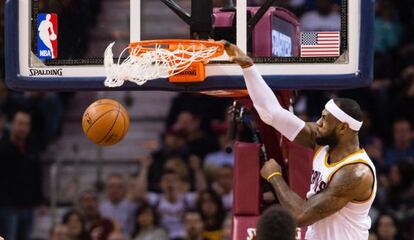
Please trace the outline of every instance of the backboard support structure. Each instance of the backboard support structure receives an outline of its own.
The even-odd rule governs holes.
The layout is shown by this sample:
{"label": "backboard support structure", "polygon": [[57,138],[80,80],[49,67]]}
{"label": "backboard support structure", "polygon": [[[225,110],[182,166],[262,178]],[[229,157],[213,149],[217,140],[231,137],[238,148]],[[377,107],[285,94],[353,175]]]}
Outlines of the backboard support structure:
{"label": "backboard support structure", "polygon": [[[360,0],[356,1],[342,0],[341,11],[341,55],[336,58],[327,57],[305,58],[296,56],[282,57],[275,56],[257,57],[251,52],[259,70],[268,84],[273,89],[336,89],[353,88],[367,86],[373,79],[373,34],[374,0]],[[37,15],[33,16],[35,12],[33,5],[39,4],[39,0],[7,0],[5,4],[5,13],[6,79],[9,87],[20,90],[70,91],[99,90],[108,90],[103,84],[105,74],[99,54],[91,59],[78,58],[55,61],[51,60],[47,64],[37,61],[33,48],[37,27],[35,22]],[[225,56],[220,59],[215,59],[206,65],[206,78],[204,82],[191,84],[176,84],[170,83],[165,79],[152,80],[141,86],[128,83],[119,88],[110,90],[159,90],[189,92],[195,92],[213,90],[244,89],[245,85],[240,68],[236,65],[227,61]],[[254,18],[254,13],[263,13],[263,17],[255,19],[258,27],[267,17],[283,19],[278,8],[272,8],[275,15],[271,15],[270,10],[271,1],[264,1],[262,8],[258,8],[254,11],[250,10],[246,0],[237,0],[232,18],[235,28],[236,43],[242,49],[249,50],[251,42],[249,38],[250,31],[254,34],[267,34],[273,29],[254,29],[248,30],[249,18]],[[218,27],[210,11],[201,11],[212,6],[210,0],[195,0],[190,8],[193,14],[189,14],[184,11],[170,11],[182,24],[181,28],[189,30],[186,38],[207,38]],[[149,3],[144,0],[137,0],[129,2],[129,41],[143,40],[144,31],[147,27],[141,18],[146,11],[144,6],[154,3]],[[68,21],[63,15],[58,13],[58,22]],[[171,6],[178,4],[171,0],[163,0],[162,2],[169,2]],[[63,26],[59,26],[59,32],[64,32]],[[228,10],[219,12],[225,14]],[[209,13],[204,15],[195,13]],[[203,3],[198,5],[194,2]]]}

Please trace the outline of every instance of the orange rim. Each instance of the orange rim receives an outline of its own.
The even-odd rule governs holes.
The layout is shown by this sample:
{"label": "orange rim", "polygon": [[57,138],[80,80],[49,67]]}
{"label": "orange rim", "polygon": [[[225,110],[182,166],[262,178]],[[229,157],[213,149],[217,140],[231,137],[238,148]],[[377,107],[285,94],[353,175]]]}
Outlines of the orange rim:
{"label": "orange rim", "polygon": [[[129,47],[134,50],[130,50],[136,55],[139,55],[146,52],[153,51],[155,47],[162,46],[166,49],[172,51],[177,50],[178,46],[182,46],[185,48],[192,46],[196,46],[195,47],[192,52],[197,52],[213,47],[217,48],[216,52],[209,58],[214,58],[220,56],[224,53],[224,44],[220,42],[216,41],[197,40],[183,39],[162,39],[160,40],[147,40],[130,43]],[[138,49],[138,47],[142,47]]]}

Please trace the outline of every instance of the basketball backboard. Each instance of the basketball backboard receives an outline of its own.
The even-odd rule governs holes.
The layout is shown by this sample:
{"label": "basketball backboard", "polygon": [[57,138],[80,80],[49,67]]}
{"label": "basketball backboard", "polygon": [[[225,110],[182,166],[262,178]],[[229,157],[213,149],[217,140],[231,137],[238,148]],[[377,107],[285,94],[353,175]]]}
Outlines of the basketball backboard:
{"label": "basketball backboard", "polygon": [[[118,56],[129,42],[153,39],[167,39],[212,38],[218,40],[224,38],[235,43],[242,49],[250,53],[268,84],[274,89],[318,89],[349,88],[365,86],[372,80],[373,58],[373,34],[374,0],[308,0],[290,1],[302,5],[278,6],[274,4],[282,1],[252,0],[234,0],[234,8],[224,1],[200,0],[95,0],[86,1],[74,0],[57,1],[35,0],[7,0],[5,4],[6,60],[6,82],[11,88],[23,90],[109,90],[104,86],[105,72],[103,65],[103,57],[105,49],[110,43],[115,41],[114,56]],[[234,89],[245,89],[240,67],[228,61],[226,56],[221,56],[209,62],[206,66],[206,80],[200,83],[186,84],[174,84],[165,79],[152,80],[141,86],[128,82],[121,87],[110,90],[152,90],[191,91]],[[312,11],[317,4],[320,11]],[[284,8],[294,9],[289,11]]]}

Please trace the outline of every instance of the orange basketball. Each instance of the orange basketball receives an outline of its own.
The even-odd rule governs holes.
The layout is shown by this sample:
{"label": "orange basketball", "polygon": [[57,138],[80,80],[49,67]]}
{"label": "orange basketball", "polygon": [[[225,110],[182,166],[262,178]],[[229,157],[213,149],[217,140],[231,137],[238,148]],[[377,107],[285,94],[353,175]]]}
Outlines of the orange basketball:
{"label": "orange basketball", "polygon": [[85,111],[83,115],[82,124],[83,130],[87,137],[93,142],[98,145],[107,146],[115,144],[122,140],[126,134],[128,130],[129,124],[129,117],[127,112],[123,106],[115,100],[109,99],[100,99],[91,104]]}

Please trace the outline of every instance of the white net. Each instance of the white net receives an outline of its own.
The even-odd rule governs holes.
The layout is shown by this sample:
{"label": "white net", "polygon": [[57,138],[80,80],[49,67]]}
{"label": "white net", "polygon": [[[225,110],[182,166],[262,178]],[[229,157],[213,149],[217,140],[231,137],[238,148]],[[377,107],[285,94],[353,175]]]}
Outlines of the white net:
{"label": "white net", "polygon": [[[167,78],[179,74],[185,70],[194,62],[207,62],[209,58],[215,54],[218,48],[214,46],[205,46],[201,43],[189,45],[179,44],[175,50],[171,50],[165,49],[165,45],[155,45],[153,49],[137,45],[135,48],[128,47],[123,50],[118,59],[117,63],[114,63],[112,49],[114,42],[106,48],[104,58],[104,64],[107,78],[104,83],[106,87],[119,87],[127,80],[135,83],[141,85],[150,80],[160,78]],[[124,59],[121,58],[127,50],[130,54]]]}

